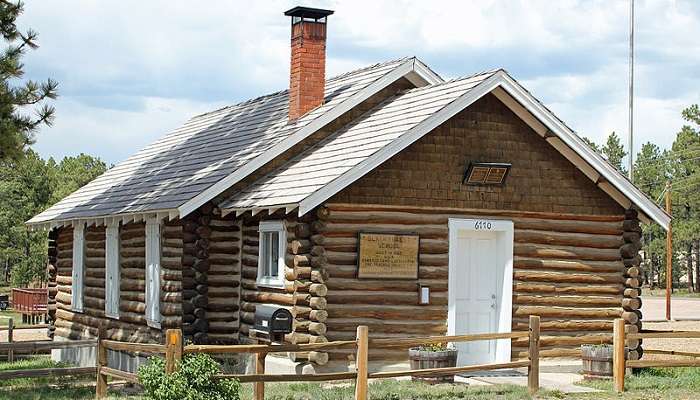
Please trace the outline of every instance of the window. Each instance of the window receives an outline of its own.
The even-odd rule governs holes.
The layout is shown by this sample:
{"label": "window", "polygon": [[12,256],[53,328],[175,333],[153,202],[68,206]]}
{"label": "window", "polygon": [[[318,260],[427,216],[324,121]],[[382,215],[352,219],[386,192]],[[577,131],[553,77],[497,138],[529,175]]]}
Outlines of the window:
{"label": "window", "polygon": [[119,227],[119,222],[108,225],[106,229],[105,262],[106,269],[105,290],[105,316],[112,318],[119,318],[120,287],[120,265],[119,252],[120,248]]}
{"label": "window", "polygon": [[73,235],[73,255],[71,299],[72,310],[76,312],[83,312],[83,292],[85,248],[84,223],[80,223],[78,224],[74,224]]}
{"label": "window", "polygon": [[259,255],[257,284],[262,286],[277,287],[284,287],[284,272],[285,264],[284,259],[287,245],[286,234],[286,227],[284,221],[262,221],[259,226]]}
{"label": "window", "polygon": [[146,223],[146,246],[145,250],[146,272],[146,291],[145,295],[146,303],[146,320],[149,327],[160,328],[161,317],[160,310],[160,271],[161,253],[160,230],[160,223],[158,219],[154,218],[149,218]]}

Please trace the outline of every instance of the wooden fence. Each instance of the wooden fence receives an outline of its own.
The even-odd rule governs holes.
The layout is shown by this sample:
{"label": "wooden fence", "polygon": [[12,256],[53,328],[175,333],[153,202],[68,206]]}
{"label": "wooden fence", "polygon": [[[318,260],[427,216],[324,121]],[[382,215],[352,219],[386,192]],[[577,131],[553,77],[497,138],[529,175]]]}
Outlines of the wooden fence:
{"label": "wooden fence", "polygon": [[[529,322],[529,332],[494,333],[450,336],[436,336],[412,338],[370,339],[367,326],[358,326],[355,340],[300,344],[206,345],[182,345],[182,331],[172,329],[166,331],[166,341],[164,345],[150,344],[127,343],[103,339],[102,332],[97,342],[97,381],[96,392],[97,398],[104,398],[106,394],[108,376],[132,382],[138,382],[136,374],[114,369],[107,366],[107,349],[122,351],[164,354],[166,362],[166,373],[174,373],[183,354],[203,353],[212,354],[223,354],[244,353],[255,354],[255,374],[218,374],[215,379],[227,379],[234,378],[242,382],[254,383],[254,399],[259,400],[264,399],[264,382],[274,382],[355,380],[355,400],[364,400],[368,399],[368,380],[373,379],[409,376],[434,376],[453,375],[466,372],[528,367],[528,386],[530,393],[536,393],[539,389],[539,354],[540,320],[538,316],[531,316]],[[454,367],[384,372],[370,372],[368,368],[368,354],[370,348],[406,348],[429,344],[448,343],[517,338],[529,338],[528,359],[508,362]],[[287,374],[270,375],[265,373],[265,359],[267,354],[283,352],[305,352],[320,351],[340,348],[355,348],[355,371],[350,372],[307,374],[309,375]]]}
{"label": "wooden fence", "polygon": [[[49,326],[45,324],[43,325],[21,326],[14,326],[14,318],[8,318],[8,327],[0,327],[0,331],[7,330],[7,343],[14,343],[14,332],[18,330],[38,329],[47,328]],[[14,347],[9,346],[7,350],[7,360],[13,363],[15,355],[15,351]]]}
{"label": "wooden fence", "polygon": [[627,360],[625,354],[625,347],[629,341],[648,339],[656,339],[660,338],[669,339],[681,339],[696,338],[700,339],[700,331],[644,331],[637,333],[625,333],[625,321],[622,319],[615,319],[613,329],[613,364],[614,386],[616,392],[623,392],[624,390],[626,368],[669,367],[700,367],[700,353],[696,353],[680,351],[649,349],[644,350],[644,354],[658,354],[694,357],[694,359],[662,360]]}
{"label": "wooden fence", "polygon": [[[57,341],[48,340],[34,341],[10,341],[6,343],[0,343],[0,352],[7,351],[9,361],[14,361],[14,355],[19,352],[30,353],[35,353],[57,349],[88,347],[96,346],[97,341],[92,338],[87,340]],[[24,370],[8,370],[0,371],[0,380],[22,378],[55,377],[62,376],[95,375],[96,367],[63,367],[61,368],[26,369]],[[11,339],[12,329],[8,329],[8,334]],[[16,327],[13,329],[28,329],[28,327]]]}

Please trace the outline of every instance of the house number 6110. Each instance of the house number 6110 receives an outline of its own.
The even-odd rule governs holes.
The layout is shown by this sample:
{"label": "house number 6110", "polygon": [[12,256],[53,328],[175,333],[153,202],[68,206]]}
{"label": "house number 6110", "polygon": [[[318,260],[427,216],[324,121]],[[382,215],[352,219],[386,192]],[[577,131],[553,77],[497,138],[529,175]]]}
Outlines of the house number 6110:
{"label": "house number 6110", "polygon": [[491,230],[492,228],[492,222],[480,220],[475,222],[475,230]]}

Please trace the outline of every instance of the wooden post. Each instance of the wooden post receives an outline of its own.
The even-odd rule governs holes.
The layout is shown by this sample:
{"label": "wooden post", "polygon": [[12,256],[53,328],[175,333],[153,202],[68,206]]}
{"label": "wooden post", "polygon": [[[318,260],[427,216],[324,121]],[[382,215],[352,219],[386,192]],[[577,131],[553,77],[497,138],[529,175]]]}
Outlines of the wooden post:
{"label": "wooden post", "polygon": [[[667,252],[666,262],[666,320],[671,320],[671,303],[672,281],[672,263],[673,259],[672,248],[672,224],[670,221],[667,233],[666,254]],[[666,212],[671,216],[671,183],[667,181],[665,195]]]}
{"label": "wooden post", "polygon": [[[8,343],[13,343],[13,333],[14,327],[13,318],[9,318],[8,323]],[[8,351],[8,362],[13,362],[14,360],[14,350],[10,349]]]}
{"label": "wooden post", "polygon": [[528,356],[530,364],[528,368],[528,390],[531,396],[539,391],[539,364],[540,320],[540,316],[531,315],[529,318],[529,339]]}
{"label": "wooden post", "polygon": [[357,348],[356,357],[356,369],[357,375],[355,393],[355,400],[368,400],[368,326],[358,326],[356,333]]}
{"label": "wooden post", "polygon": [[178,329],[168,329],[166,332],[166,356],[165,360],[166,362],[165,369],[167,375],[175,372],[182,356],[182,332]]}
{"label": "wooden post", "polygon": [[[266,353],[256,353],[255,374],[265,374],[265,363]],[[264,382],[254,382],[254,400],[264,400]]]}
{"label": "wooden post", "polygon": [[624,392],[624,384],[626,364],[625,353],[625,321],[622,319],[615,319],[613,333],[613,366],[614,386],[615,392]]}
{"label": "wooden post", "polygon": [[103,366],[107,366],[107,349],[103,346],[102,341],[106,336],[103,328],[101,326],[98,331],[98,337],[96,351],[96,373],[97,377],[96,386],[96,398],[98,399],[105,398],[107,393],[107,379],[106,375],[103,375],[101,370]]}

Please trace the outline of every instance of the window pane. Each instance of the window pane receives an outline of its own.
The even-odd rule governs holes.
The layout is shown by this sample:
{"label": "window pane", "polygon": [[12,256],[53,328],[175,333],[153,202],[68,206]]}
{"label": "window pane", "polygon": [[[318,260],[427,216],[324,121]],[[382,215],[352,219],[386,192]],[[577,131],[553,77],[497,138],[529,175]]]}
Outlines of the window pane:
{"label": "window pane", "polygon": [[277,278],[278,274],[278,269],[279,247],[279,232],[270,232],[270,262],[269,266],[270,276]]}
{"label": "window pane", "polygon": [[261,269],[263,277],[270,277],[277,278],[278,274],[279,242],[279,232],[264,232],[262,236],[262,242],[260,243],[261,249],[263,255]]}

